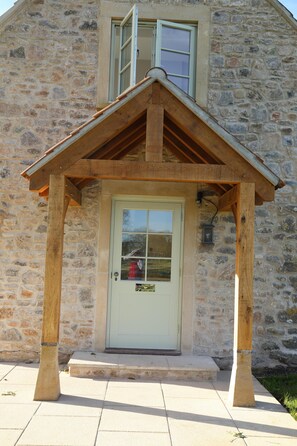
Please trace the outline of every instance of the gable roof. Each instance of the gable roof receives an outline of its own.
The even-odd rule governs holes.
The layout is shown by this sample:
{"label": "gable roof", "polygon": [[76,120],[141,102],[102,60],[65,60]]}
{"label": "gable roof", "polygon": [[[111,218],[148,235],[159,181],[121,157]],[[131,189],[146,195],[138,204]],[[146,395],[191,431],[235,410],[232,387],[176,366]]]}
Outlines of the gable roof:
{"label": "gable roof", "polygon": [[[50,174],[64,173],[79,190],[92,178],[118,178],[166,181],[175,181],[174,174],[161,173],[160,169],[173,163],[158,163],[159,176],[155,173],[145,177],[141,176],[146,168],[135,161],[130,161],[128,167],[124,165],[125,173],[114,175],[102,171],[104,165],[110,171],[115,169],[114,165],[106,163],[107,159],[118,163],[145,141],[147,136],[147,109],[156,99],[156,90],[164,115],[163,128],[163,143],[173,154],[176,162],[181,164],[174,169],[181,169],[180,181],[189,181],[210,183],[220,195],[231,189],[233,185],[241,181],[254,182],[260,202],[273,200],[274,190],[284,185],[281,179],[266,166],[261,159],[244,146],[233,136],[218,124],[216,120],[200,107],[196,102],[167,79],[166,73],[160,67],[149,70],[146,78],[117,98],[114,102],[97,113],[86,123],[73,131],[70,135],[51,148],[38,160],[21,174],[30,180],[30,189],[44,193],[48,188]],[[193,165],[212,165],[212,172],[218,166],[219,175],[216,180],[206,176],[199,177]],[[100,172],[94,172],[95,161],[101,160]],[[230,176],[221,173],[225,167],[234,173]],[[140,172],[132,174],[133,169]],[[131,174],[127,176],[127,168]]]}

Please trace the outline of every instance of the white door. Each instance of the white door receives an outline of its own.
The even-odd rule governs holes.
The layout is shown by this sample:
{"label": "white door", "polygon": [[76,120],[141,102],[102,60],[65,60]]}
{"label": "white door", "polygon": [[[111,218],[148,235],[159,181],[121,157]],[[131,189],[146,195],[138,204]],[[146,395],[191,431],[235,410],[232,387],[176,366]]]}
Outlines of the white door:
{"label": "white door", "polygon": [[110,277],[110,298],[107,348],[175,349],[179,347],[179,312],[180,278],[181,235],[182,223],[182,203],[168,203],[115,201],[113,216],[113,236],[112,259]]}

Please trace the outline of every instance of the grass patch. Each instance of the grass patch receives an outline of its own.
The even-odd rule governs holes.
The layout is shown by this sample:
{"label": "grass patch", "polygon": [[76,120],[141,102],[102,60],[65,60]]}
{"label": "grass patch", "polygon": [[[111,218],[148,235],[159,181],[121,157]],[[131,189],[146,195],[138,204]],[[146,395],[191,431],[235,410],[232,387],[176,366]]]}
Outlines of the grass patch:
{"label": "grass patch", "polygon": [[260,377],[258,378],[262,385],[283,405],[297,422],[297,374],[284,374],[277,376],[272,376]]}

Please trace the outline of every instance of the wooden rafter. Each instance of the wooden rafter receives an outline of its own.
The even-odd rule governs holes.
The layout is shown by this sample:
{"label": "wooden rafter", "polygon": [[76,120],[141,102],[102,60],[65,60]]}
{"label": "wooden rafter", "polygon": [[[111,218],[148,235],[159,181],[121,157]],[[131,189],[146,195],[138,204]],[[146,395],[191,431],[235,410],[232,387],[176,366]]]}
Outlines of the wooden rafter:
{"label": "wooden rafter", "polygon": [[223,163],[230,166],[242,176],[242,181],[251,182],[255,182],[257,194],[266,201],[271,201],[274,199],[275,187],[257,170],[247,161],[236,152],[221,138],[210,128],[196,116],[182,103],[174,98],[164,87],[162,90],[162,97],[164,109],[171,119],[176,123],[194,139],[205,150],[217,158]]}
{"label": "wooden rafter", "polygon": [[188,149],[188,152],[192,152],[200,161],[198,162],[213,164],[222,164],[219,159],[217,159],[208,153],[184,132],[170,119],[166,113],[165,118],[165,128],[168,133],[170,133],[171,137],[177,144],[179,143],[184,150]]}
{"label": "wooden rafter", "polygon": [[59,156],[56,156],[49,159],[48,162],[31,175],[30,180],[30,190],[40,190],[48,185],[50,174],[61,173],[78,160],[83,158],[94,151],[99,146],[119,134],[144,113],[151,98],[150,89],[145,89],[131,100],[123,105],[92,128],[87,132],[81,134],[71,145],[67,145],[59,152]]}
{"label": "wooden rafter", "polygon": [[138,144],[140,140],[145,138],[145,129],[146,127],[145,114],[144,114],[126,129],[96,150],[93,154],[86,156],[86,158],[91,159],[111,159],[116,158],[121,156],[121,152],[127,153],[135,147],[134,143]]}

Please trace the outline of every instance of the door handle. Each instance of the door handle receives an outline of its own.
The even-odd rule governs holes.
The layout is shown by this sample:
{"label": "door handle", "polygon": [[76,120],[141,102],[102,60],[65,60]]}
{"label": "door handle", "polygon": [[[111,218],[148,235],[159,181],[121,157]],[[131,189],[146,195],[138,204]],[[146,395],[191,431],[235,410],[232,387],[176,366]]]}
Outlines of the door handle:
{"label": "door handle", "polygon": [[114,277],[116,282],[118,279],[119,273],[118,272],[114,272]]}

